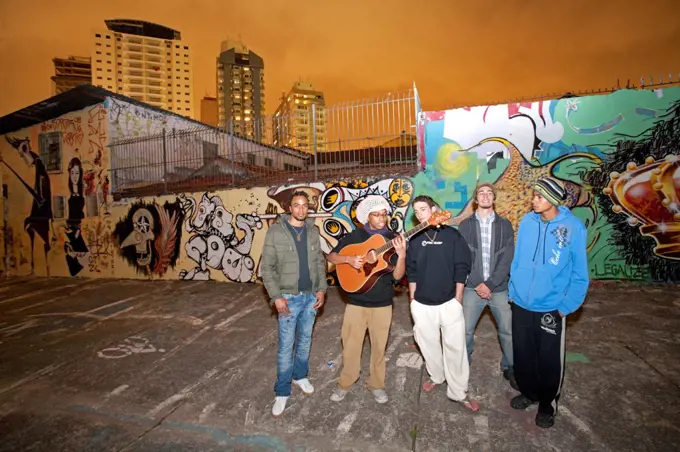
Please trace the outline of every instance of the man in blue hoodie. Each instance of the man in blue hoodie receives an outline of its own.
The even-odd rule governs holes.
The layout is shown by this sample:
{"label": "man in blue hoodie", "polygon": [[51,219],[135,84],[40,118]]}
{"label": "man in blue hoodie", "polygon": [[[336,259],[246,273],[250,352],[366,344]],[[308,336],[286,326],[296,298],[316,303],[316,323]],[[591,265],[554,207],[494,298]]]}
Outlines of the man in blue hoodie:
{"label": "man in blue hoodie", "polygon": [[566,198],[566,190],[561,182],[551,177],[537,180],[534,186],[533,210],[522,219],[518,231],[516,248],[510,271],[509,298],[512,304],[512,328],[515,377],[521,393],[511,400],[511,408],[523,410],[538,402],[538,410],[535,421],[539,427],[548,428],[554,425],[557,408],[564,376],[566,316],[578,310],[584,301],[589,283],[586,246],[587,233],[584,224],[563,205]]}

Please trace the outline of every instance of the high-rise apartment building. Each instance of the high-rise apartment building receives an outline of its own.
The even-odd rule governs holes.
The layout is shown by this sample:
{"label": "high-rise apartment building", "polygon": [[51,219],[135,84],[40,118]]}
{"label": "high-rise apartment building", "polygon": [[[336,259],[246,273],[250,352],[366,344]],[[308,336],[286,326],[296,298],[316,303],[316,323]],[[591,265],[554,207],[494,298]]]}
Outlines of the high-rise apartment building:
{"label": "high-rise apartment building", "polygon": [[52,94],[54,95],[62,93],[71,89],[77,86],[91,83],[91,61],[89,57],[70,56],[66,58],[53,58],[55,75],[51,77],[52,82]]}
{"label": "high-rise apartment building", "polygon": [[219,123],[218,118],[218,113],[217,98],[205,96],[201,100],[201,114],[200,121],[211,126],[218,127]]}
{"label": "high-rise apartment building", "polygon": [[[326,117],[325,102],[323,93],[314,89],[311,83],[301,82],[295,83],[288,94],[283,94],[273,119],[274,137],[274,145],[291,147],[304,152],[314,153],[315,136],[316,138],[316,152],[322,152],[326,151]],[[315,113],[313,121],[313,110]]]}
{"label": "high-rise apartment building", "polygon": [[262,58],[250,50],[241,42],[224,41],[221,45],[221,52],[217,60],[217,84],[218,118],[220,126],[238,135],[260,141],[264,135],[263,129],[265,105],[264,63]]}
{"label": "high-rise apartment building", "polygon": [[143,21],[123,19],[105,20],[108,30],[95,32],[92,59],[92,84],[155,106],[189,117],[194,117],[193,93],[193,74],[190,63],[190,47],[182,41],[180,32],[161,25]]}

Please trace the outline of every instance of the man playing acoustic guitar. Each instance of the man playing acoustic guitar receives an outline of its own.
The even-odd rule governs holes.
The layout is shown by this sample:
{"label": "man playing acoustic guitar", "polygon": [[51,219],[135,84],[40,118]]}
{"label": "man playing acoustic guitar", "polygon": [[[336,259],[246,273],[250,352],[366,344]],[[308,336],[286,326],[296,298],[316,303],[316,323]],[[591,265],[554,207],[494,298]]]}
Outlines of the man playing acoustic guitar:
{"label": "man playing acoustic guitar", "polygon": [[368,330],[371,343],[370,372],[368,387],[378,403],[385,403],[389,400],[385,388],[385,375],[386,371],[385,354],[392,317],[392,306],[394,294],[393,282],[401,279],[405,273],[406,248],[404,239],[387,229],[387,221],[390,205],[382,196],[369,195],[357,206],[356,217],[364,226],[355,230],[341,238],[338,244],[326,258],[333,264],[348,264],[358,270],[362,269],[367,260],[365,256],[342,256],[338,254],[345,246],[364,242],[375,234],[379,234],[389,240],[394,240],[395,254],[390,255],[390,263],[394,266],[394,270],[380,276],[368,291],[361,293],[350,293],[344,316],[341,335],[343,347],[343,369],[336,388],[331,395],[331,400],[337,402],[343,400],[350,388],[360,376],[361,357],[366,330]]}
{"label": "man playing acoustic guitar", "polygon": [[[428,393],[437,385],[447,382],[447,397],[472,411],[479,411],[479,404],[468,396],[469,365],[466,350],[465,323],[462,304],[465,283],[471,268],[471,257],[469,248],[463,236],[454,228],[442,225],[439,229],[428,228],[412,238],[408,247],[407,269],[410,295],[410,308],[414,323],[414,337],[422,353],[430,379],[423,384],[423,390]],[[419,222],[428,221],[440,208],[430,196],[420,195],[413,200],[413,209]]]}

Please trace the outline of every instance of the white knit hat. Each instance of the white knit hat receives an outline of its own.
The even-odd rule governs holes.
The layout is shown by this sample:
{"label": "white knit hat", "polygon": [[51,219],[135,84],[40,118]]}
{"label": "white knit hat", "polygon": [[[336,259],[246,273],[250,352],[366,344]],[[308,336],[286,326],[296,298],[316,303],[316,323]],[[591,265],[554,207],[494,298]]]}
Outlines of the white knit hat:
{"label": "white knit hat", "polygon": [[368,195],[357,205],[356,214],[357,220],[362,224],[366,224],[368,221],[368,215],[373,212],[385,210],[389,213],[391,212],[391,208],[388,202],[383,196],[375,195]]}

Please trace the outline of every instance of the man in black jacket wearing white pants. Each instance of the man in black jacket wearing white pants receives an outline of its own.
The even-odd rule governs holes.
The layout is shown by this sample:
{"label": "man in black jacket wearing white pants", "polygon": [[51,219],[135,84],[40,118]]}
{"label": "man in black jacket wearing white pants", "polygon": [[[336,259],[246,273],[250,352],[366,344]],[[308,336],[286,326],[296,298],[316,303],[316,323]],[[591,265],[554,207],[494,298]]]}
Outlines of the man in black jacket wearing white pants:
{"label": "man in black jacket wearing white pants", "polygon": [[[469,365],[466,351],[465,334],[465,324],[462,305],[463,292],[466,279],[470,270],[470,253],[467,243],[456,229],[442,225],[439,229],[428,228],[414,236],[409,243],[407,254],[407,272],[409,284],[411,313],[414,321],[414,336],[424,358],[430,379],[423,384],[423,391],[430,392],[437,384],[447,383],[447,397],[472,411],[479,411],[479,404],[468,396]],[[430,197],[421,195],[415,198],[412,205],[419,222],[427,221],[440,208]]]}

